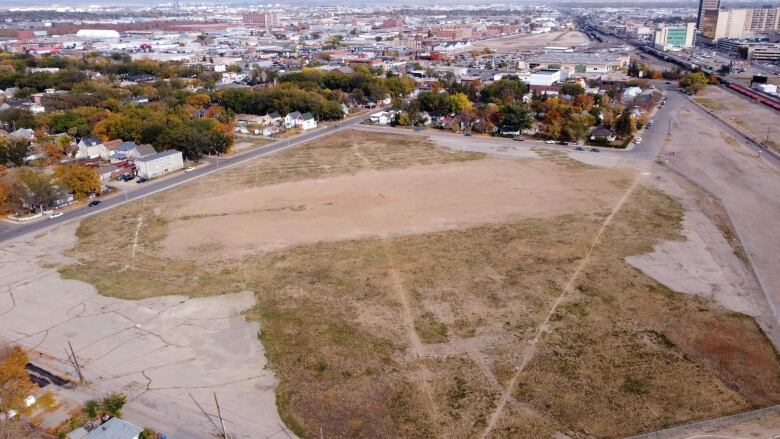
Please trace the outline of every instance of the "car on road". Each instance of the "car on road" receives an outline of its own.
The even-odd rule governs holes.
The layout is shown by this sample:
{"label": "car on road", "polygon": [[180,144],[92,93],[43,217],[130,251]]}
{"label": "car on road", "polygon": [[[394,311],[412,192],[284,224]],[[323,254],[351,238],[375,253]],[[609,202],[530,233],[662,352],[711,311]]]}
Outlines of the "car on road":
{"label": "car on road", "polygon": [[145,177],[140,177],[136,182],[137,184],[141,184],[146,182],[149,180]]}
{"label": "car on road", "polygon": [[548,140],[544,143],[550,144],[554,144],[557,143],[553,140]]}
{"label": "car on road", "polygon": [[472,136],[472,135],[470,131],[466,131],[468,132],[464,132],[464,136]]}
{"label": "car on road", "polygon": [[59,217],[63,215],[63,212],[59,211],[55,211],[57,212],[53,212],[49,215],[49,219],[53,219]]}
{"label": "car on road", "polygon": [[195,171],[195,167],[190,166],[185,169],[185,173],[189,173]]}
{"label": "car on road", "polygon": [[634,143],[636,144],[640,144],[642,140],[642,138],[641,137],[637,137],[634,139]]}
{"label": "car on road", "polygon": [[586,150],[582,147],[580,146],[576,146],[578,147],[575,147],[575,151],[584,151]]}
{"label": "car on road", "polygon": [[652,119],[648,121],[648,125],[652,126],[654,123],[654,119],[653,121]]}
{"label": "car on road", "polygon": [[98,200],[92,200],[88,205],[88,207],[96,207],[101,205],[102,203],[102,201]]}
{"label": "car on road", "polygon": [[569,145],[569,142],[563,141],[558,142],[559,145],[565,145],[563,146]]}
{"label": "car on road", "polygon": [[594,152],[597,153],[601,151],[597,148],[590,148],[590,152]]}

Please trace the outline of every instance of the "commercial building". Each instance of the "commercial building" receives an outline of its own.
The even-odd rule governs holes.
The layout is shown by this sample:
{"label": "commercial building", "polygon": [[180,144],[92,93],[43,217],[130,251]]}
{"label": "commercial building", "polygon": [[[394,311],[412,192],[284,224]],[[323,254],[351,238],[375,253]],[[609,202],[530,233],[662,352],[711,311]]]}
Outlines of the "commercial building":
{"label": "commercial building", "polygon": [[620,54],[610,53],[570,53],[553,52],[537,55],[530,55],[524,59],[530,69],[539,67],[550,69],[558,69],[566,71],[570,73],[604,73],[628,66],[629,60],[629,56]]}
{"label": "commercial building", "polygon": [[531,73],[530,78],[530,85],[535,86],[549,86],[555,83],[560,81],[562,79],[560,70],[543,69]]}
{"label": "commercial building", "polygon": [[183,157],[181,152],[177,150],[170,150],[158,153],[139,158],[134,161],[138,175],[145,178],[152,178],[166,174],[183,168]]}
{"label": "commercial building", "polygon": [[657,49],[666,51],[673,50],[681,50],[693,47],[695,28],[695,23],[688,23],[683,26],[662,26],[656,29],[654,39],[654,44]]}
{"label": "commercial building", "polygon": [[272,12],[252,12],[243,14],[242,18],[244,27],[259,29],[267,29],[276,26],[277,22],[277,14]]}
{"label": "commercial building", "polygon": [[724,38],[736,39],[771,33],[780,29],[780,7],[761,7],[763,8],[723,9],[713,11],[709,10],[705,11],[701,29],[703,36],[714,42]]}
{"label": "commercial building", "polygon": [[715,23],[717,22],[717,14],[720,8],[720,0],[700,0],[699,3],[697,18],[696,27],[700,32],[705,33],[705,28],[712,28],[714,32]]}

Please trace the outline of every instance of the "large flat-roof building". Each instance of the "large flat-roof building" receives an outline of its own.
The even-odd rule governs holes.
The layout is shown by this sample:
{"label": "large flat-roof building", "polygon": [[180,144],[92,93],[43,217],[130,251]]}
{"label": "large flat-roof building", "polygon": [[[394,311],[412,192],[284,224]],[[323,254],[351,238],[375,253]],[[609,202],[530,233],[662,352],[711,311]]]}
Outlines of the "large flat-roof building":
{"label": "large flat-roof building", "polygon": [[550,69],[556,69],[567,71],[571,74],[576,73],[603,73],[622,68],[627,66],[629,62],[629,56],[615,53],[570,53],[553,52],[537,55],[526,56],[524,60],[531,69],[539,67]]}
{"label": "large flat-roof building", "polygon": [[248,28],[267,29],[274,27],[277,23],[277,17],[276,13],[270,12],[250,12],[242,15],[243,25]]}
{"label": "large flat-roof building", "polygon": [[695,23],[687,23],[686,25],[674,26],[661,26],[656,29],[654,37],[654,44],[657,49],[666,51],[673,50],[680,50],[693,48],[695,28]]}

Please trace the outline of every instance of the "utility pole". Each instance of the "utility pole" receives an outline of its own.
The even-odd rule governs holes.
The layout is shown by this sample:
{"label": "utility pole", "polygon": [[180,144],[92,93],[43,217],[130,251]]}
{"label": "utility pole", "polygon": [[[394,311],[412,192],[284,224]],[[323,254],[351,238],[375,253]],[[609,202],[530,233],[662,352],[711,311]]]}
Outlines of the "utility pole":
{"label": "utility pole", "polygon": [[217,410],[218,416],[220,420],[222,428],[223,436],[225,439],[229,439],[226,430],[224,420],[221,414],[221,411],[217,398],[215,391],[213,394]]}
{"label": "utility pole", "polygon": [[68,344],[71,354],[72,359],[81,384],[84,385],[84,380],[77,358],[73,349],[71,343],[68,339]]}

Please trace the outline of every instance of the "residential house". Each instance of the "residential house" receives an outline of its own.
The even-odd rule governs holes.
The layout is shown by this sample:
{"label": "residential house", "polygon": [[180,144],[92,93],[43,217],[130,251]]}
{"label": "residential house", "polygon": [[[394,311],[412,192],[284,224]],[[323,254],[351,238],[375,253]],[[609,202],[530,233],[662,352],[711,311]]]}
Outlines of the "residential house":
{"label": "residential house", "polygon": [[611,129],[604,127],[596,127],[589,133],[589,137],[591,141],[601,140],[605,140],[611,142],[616,139],[616,135]]}
{"label": "residential house", "polygon": [[311,113],[307,112],[300,116],[300,120],[296,120],[296,125],[301,127],[301,129],[305,131],[310,129],[317,128],[317,121]]}
{"label": "residential house", "polygon": [[16,139],[26,139],[31,141],[35,139],[34,130],[27,128],[19,128],[9,134],[9,137]]}
{"label": "residential house", "polygon": [[284,121],[284,127],[287,129],[294,128],[292,127],[296,126],[296,121],[301,117],[301,113],[297,111],[296,111],[289,113],[285,116]]}
{"label": "residential house", "polygon": [[146,156],[136,159],[135,162],[137,173],[140,177],[149,178],[157,177],[183,168],[183,157],[181,152],[174,149]]}
{"label": "residential house", "polygon": [[386,111],[382,111],[371,115],[370,120],[371,122],[379,125],[386,125],[390,124],[393,120],[394,116],[393,112]]}
{"label": "residential house", "polygon": [[278,112],[273,112],[266,115],[267,121],[268,119],[268,124],[276,125],[278,126],[282,124],[284,120]]}
{"label": "residential house", "polygon": [[106,184],[114,179],[123,173],[122,169],[113,164],[106,165],[98,166],[98,174],[103,184]]}
{"label": "residential house", "polygon": [[102,140],[94,136],[88,136],[81,138],[77,145],[77,151],[75,157],[78,159],[88,158],[92,159],[97,158],[108,158],[109,154]]}
{"label": "residential house", "polygon": [[156,152],[155,148],[150,144],[143,144],[141,145],[135,145],[135,147],[129,150],[127,154],[128,159],[137,159],[145,157],[151,155],[155,154]]}
{"label": "residential house", "polygon": [[95,426],[89,430],[87,428],[81,427],[72,431],[65,436],[69,439],[138,439],[144,429],[140,427],[116,417],[114,417],[100,425]]}
{"label": "residential house", "polygon": [[273,125],[266,127],[262,130],[262,135],[267,137],[271,137],[272,136],[276,133],[280,131],[280,127]]}

